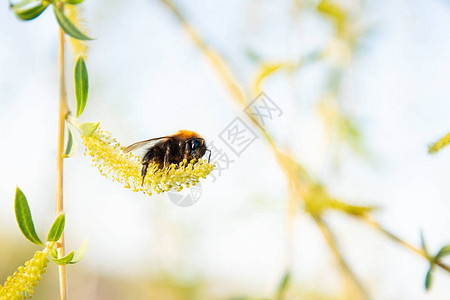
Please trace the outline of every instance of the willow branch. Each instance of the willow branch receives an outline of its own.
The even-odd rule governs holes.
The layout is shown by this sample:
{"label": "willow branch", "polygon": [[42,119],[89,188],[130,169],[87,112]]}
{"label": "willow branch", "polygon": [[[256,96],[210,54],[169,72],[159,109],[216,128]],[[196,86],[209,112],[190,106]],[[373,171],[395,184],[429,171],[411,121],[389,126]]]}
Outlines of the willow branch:
{"label": "willow branch", "polygon": [[[175,5],[169,0],[159,0],[169,8],[187,32],[197,47],[202,51],[230,92],[234,96],[233,98],[238,105],[245,107],[249,104],[244,93],[238,84],[236,79],[221,56],[210,48],[200,37]],[[293,168],[292,161],[287,162],[286,155],[283,154],[277,146],[270,135],[262,126],[255,116],[250,114],[249,116],[253,124],[258,128],[260,132],[265,138],[273,151],[278,163],[285,174],[289,182],[289,188],[294,196],[289,198],[288,209],[288,218],[287,227],[288,225],[287,235],[293,234],[293,230],[289,228],[293,224],[292,220],[296,213],[299,202],[302,198],[300,194],[304,194],[305,186],[297,180],[296,172]],[[347,274],[353,274],[345,262],[339,251],[333,251],[340,262],[340,266],[345,268],[343,271]],[[326,239],[330,242],[330,236],[329,230],[323,230],[323,228],[328,228],[322,225],[322,233],[324,234]],[[354,284],[360,292],[363,289],[353,275],[347,278],[354,278]],[[292,255],[289,248],[292,238],[288,236],[287,240],[288,244],[288,255]],[[293,263],[288,256],[287,264]],[[329,243],[330,247],[333,247],[334,243]],[[290,270],[290,266],[286,266],[286,269]],[[318,223],[319,226],[324,223]],[[364,294],[362,291],[360,294]],[[363,300],[365,297],[361,297]]]}
{"label": "willow branch", "polygon": [[[59,215],[63,210],[63,164],[64,142],[65,120],[68,110],[66,98],[65,80],[64,71],[64,33],[60,27],[59,32],[59,73],[60,87],[58,125],[57,150],[57,155],[56,162],[57,160],[56,177],[56,215]],[[59,272],[60,298],[62,300],[67,300],[67,294],[66,273],[64,265],[59,265]],[[57,250],[60,258],[65,255],[64,240],[64,232],[57,244]]]}
{"label": "willow branch", "polygon": [[[428,261],[428,257],[427,255],[422,249],[418,248],[403,240],[389,231],[384,228],[378,223],[374,221],[368,217],[361,217],[363,218],[358,218],[378,231],[382,233],[388,237],[392,240],[400,244],[415,253],[427,259]],[[450,266],[447,265],[438,260],[434,263],[444,270],[450,273]]]}
{"label": "willow branch", "polygon": [[321,217],[314,216],[314,220],[318,226],[322,233],[326,241],[343,273],[347,281],[347,285],[353,296],[357,299],[369,299],[367,294],[355,275],[348,265],[343,256],[340,252],[337,246],[335,237],[331,231],[328,225],[323,221]]}

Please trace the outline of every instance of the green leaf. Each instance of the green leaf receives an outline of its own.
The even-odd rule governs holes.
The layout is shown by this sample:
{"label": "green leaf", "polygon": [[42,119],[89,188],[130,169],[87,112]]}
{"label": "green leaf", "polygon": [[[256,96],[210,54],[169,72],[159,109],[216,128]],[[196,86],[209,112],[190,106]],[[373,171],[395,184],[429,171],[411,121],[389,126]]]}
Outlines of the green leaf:
{"label": "green leaf", "polygon": [[70,253],[65,256],[61,258],[57,259],[52,258],[52,259],[56,264],[61,265],[66,265],[70,263],[74,256],[74,251],[71,251]]}
{"label": "green leaf", "polygon": [[59,240],[64,230],[65,224],[65,216],[63,212],[61,212],[55,220],[52,225],[47,236],[47,241],[50,242],[55,242]]}
{"label": "green leaf", "polygon": [[450,254],[450,245],[445,245],[447,246],[442,247],[437,254],[435,258],[435,260],[437,260],[441,258],[442,257],[446,256]]}
{"label": "green leaf", "polygon": [[99,126],[100,122],[85,122],[87,123],[82,123],[78,128],[83,136],[88,137],[97,130],[98,126]]}
{"label": "green leaf", "polygon": [[69,125],[68,127],[68,138],[65,152],[63,155],[64,158],[69,158],[73,156],[75,154],[77,147],[76,139],[74,137],[74,133],[71,127]]}
{"label": "green leaf", "polygon": [[11,5],[11,8],[14,12],[20,19],[28,21],[33,19],[37,17],[47,8],[48,4],[44,4],[40,1],[35,1],[30,3],[30,1],[25,1],[15,5]]}
{"label": "green leaf", "polygon": [[75,65],[74,72],[75,91],[77,104],[77,110],[76,117],[78,118],[84,110],[87,100],[89,86],[88,75],[87,69],[83,57],[80,55]]}
{"label": "green leaf", "polygon": [[13,4],[11,0],[9,2],[10,7],[17,6],[23,6],[32,2],[36,2],[34,1],[40,2],[37,0],[25,0],[18,2],[14,4]]}
{"label": "green leaf", "polygon": [[70,36],[76,39],[81,40],[91,40],[93,39],[87,36],[83,33],[65,16],[61,8],[57,5],[53,5],[54,9],[54,11],[57,21],[64,32]]}
{"label": "green leaf", "polygon": [[426,244],[424,239],[424,235],[422,230],[421,229],[420,235],[421,241],[421,245],[422,249],[427,257],[428,259],[429,261],[430,259],[430,255],[427,249]]}
{"label": "green leaf", "polygon": [[57,251],[54,247],[51,252],[51,257],[52,255],[53,259],[58,259],[58,256]]}
{"label": "green leaf", "polygon": [[70,263],[70,264],[74,264],[82,260],[83,256],[84,257],[87,250],[88,240],[86,239],[80,246],[76,251],[74,256]]}
{"label": "green leaf", "polygon": [[15,206],[15,213],[18,224],[21,231],[26,238],[33,243],[39,245],[44,245],[37,235],[32,218],[29,206],[26,197],[22,192],[17,186],[16,190],[14,208]]}
{"label": "green leaf", "polygon": [[425,289],[428,290],[429,290],[431,286],[432,274],[432,268],[433,270],[432,266],[431,266],[426,275],[425,282]]}
{"label": "green leaf", "polygon": [[277,299],[283,299],[283,296],[289,284],[290,280],[291,273],[288,270],[283,276],[279,284],[277,291]]}

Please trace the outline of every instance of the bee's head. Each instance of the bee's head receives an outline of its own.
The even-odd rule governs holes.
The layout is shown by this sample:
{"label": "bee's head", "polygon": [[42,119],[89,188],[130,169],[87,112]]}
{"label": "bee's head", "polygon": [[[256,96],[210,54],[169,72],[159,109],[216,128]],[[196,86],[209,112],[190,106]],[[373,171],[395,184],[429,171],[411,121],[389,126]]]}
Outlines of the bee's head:
{"label": "bee's head", "polygon": [[201,158],[205,153],[207,150],[204,139],[202,138],[193,138],[188,140],[190,152],[191,156],[197,159]]}

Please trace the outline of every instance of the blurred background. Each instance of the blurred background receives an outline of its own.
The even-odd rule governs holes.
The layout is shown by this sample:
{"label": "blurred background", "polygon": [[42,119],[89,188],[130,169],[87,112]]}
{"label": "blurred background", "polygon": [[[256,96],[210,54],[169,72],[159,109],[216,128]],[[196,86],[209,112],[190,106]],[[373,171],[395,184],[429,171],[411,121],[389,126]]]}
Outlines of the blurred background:
{"label": "blurred background", "polygon": [[[80,121],[97,121],[123,145],[188,129],[196,131],[227,153],[233,162],[224,170],[203,180],[200,201],[189,207],[174,206],[166,194],[147,196],[130,190],[101,176],[79,142],[76,155],[64,161],[64,191],[67,249],[75,249],[85,238],[89,239],[88,251],[82,263],[67,267],[70,299],[277,299],[358,299],[346,286],[344,276],[320,229],[300,203],[292,214],[288,181],[264,136],[252,122],[202,48],[187,34],[186,27],[164,1],[85,1],[82,12],[89,35],[97,38],[89,43],[87,61],[90,83],[88,103]],[[445,0],[345,1],[174,0],[173,4],[205,44],[222,58],[250,103],[261,90],[284,112],[266,123],[265,129],[279,148],[288,152],[331,196],[354,205],[377,206],[371,217],[386,229],[419,248],[421,229],[432,253],[450,242],[450,153],[447,148],[435,155],[427,154],[427,146],[450,131],[448,113],[450,109],[450,2]],[[57,59],[58,27],[51,9],[32,22],[18,21],[5,2],[0,9],[0,283],[39,249],[24,239],[16,223],[13,205],[16,185],[26,194],[39,235],[43,236],[51,225],[54,213],[58,95],[58,72]],[[335,236],[337,246],[370,299],[450,299],[450,274],[436,267],[431,291],[425,292],[424,281],[429,262],[358,219],[337,211],[326,211],[322,216]],[[257,139],[238,157],[218,136],[238,116],[255,132]],[[57,268],[53,263],[35,291],[35,299],[55,299],[58,294]],[[68,104],[75,110],[72,75],[74,56],[67,56]],[[276,294],[288,268],[291,278],[282,295]]]}

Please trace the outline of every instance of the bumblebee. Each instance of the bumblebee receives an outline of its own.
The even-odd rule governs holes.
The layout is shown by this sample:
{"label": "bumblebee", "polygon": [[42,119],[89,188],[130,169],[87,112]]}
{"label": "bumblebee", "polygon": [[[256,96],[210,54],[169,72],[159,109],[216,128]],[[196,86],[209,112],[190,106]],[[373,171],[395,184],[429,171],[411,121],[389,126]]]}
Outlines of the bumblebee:
{"label": "bumblebee", "polygon": [[179,130],[176,134],[137,142],[126,147],[123,151],[124,153],[135,152],[142,157],[142,167],[141,174],[143,182],[147,173],[147,168],[150,163],[156,163],[159,169],[164,169],[173,164],[180,164],[185,158],[188,162],[194,159],[198,159],[204,156],[207,150],[211,156],[211,151],[206,147],[205,140],[200,135],[195,132],[186,130]]}

